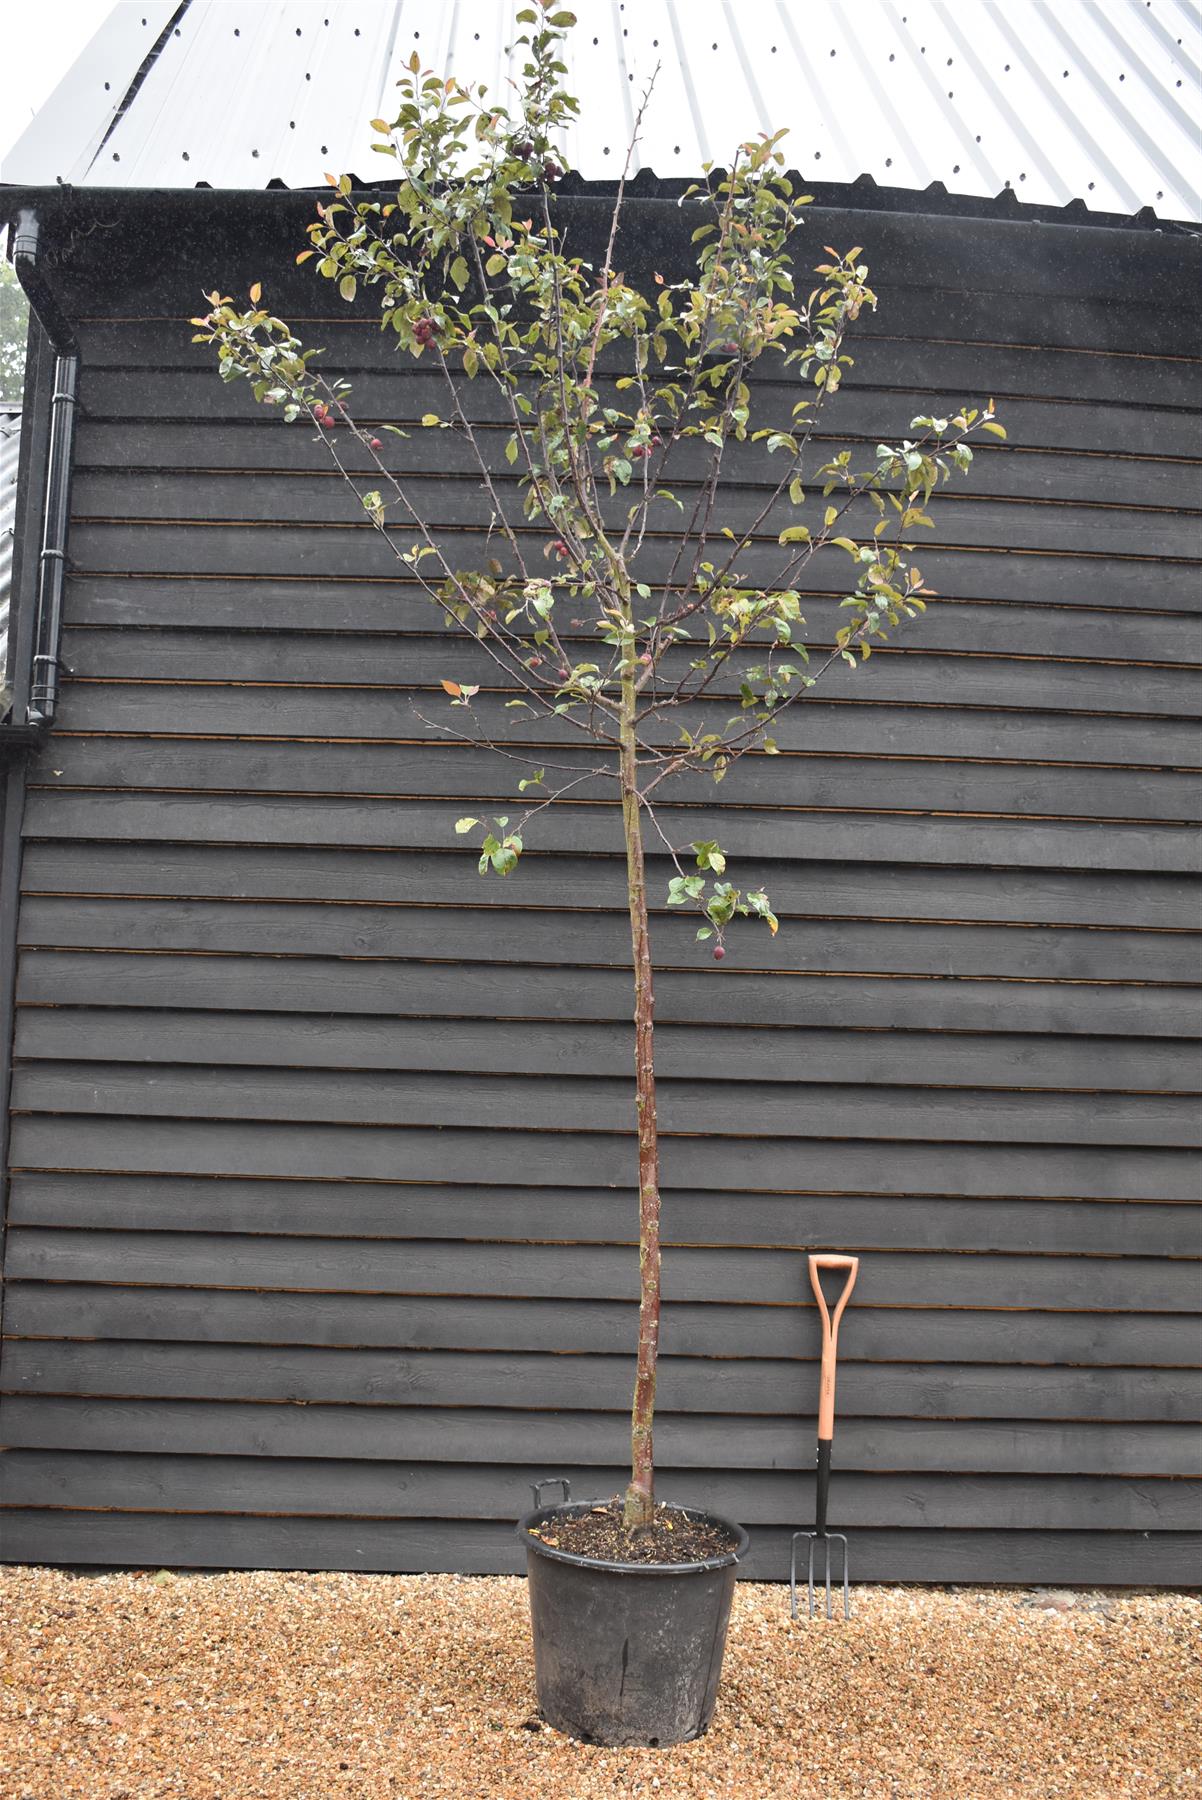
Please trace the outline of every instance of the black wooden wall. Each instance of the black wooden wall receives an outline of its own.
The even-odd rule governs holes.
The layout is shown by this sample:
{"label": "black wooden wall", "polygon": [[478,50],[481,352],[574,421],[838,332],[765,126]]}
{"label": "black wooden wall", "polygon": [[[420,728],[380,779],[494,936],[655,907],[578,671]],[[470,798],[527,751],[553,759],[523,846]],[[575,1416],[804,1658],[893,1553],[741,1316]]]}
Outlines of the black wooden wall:
{"label": "black wooden wall", "polygon": [[[426,371],[398,360],[370,323],[286,264],[307,200],[182,197],[168,213],[102,195],[57,223],[66,283],[85,349],[61,727],[32,765],[25,814],[0,1458],[7,1560],[468,1570],[515,1569],[511,1524],[535,1475],[569,1473],[578,1491],[611,1492],[622,1477],[636,1282],[628,972],[618,823],[599,789],[540,817],[531,856],[510,884],[480,882],[451,822],[479,802],[513,800],[521,768],[444,740],[439,678],[472,673],[349,505],[319,446],[219,384],[184,323],[211,282],[337,318],[310,329],[356,379],[364,414],[413,421],[439,401]],[[670,816],[680,837],[717,836],[783,914],[778,940],[747,928],[720,969],[701,958],[683,921],[656,917],[667,1247],[659,1435],[661,1492],[727,1510],[753,1531],[749,1573],[777,1577],[811,1508],[817,1329],[803,1269],[806,1248],[858,1250],[864,1266],[843,1334],[833,1509],[859,1578],[1187,1583],[1198,1573],[1197,995],[1198,423],[1195,245],[1149,232],[823,212],[812,244],[862,242],[884,299],[838,413],[839,442],[897,435],[928,401],[995,395],[1011,444],[982,449],[972,482],[943,503],[927,573],[944,598],[922,626],[852,679],[837,671],[781,733],[783,756],[740,765],[721,788],[679,788]],[[441,529],[467,534],[481,510],[466,456],[447,433],[390,442]],[[676,256],[677,209],[650,199],[631,207],[631,272]],[[752,506],[763,467],[747,455],[732,472],[731,513]],[[812,636],[830,637],[833,597],[815,594]],[[490,688],[478,703],[485,720],[514,721]]]}

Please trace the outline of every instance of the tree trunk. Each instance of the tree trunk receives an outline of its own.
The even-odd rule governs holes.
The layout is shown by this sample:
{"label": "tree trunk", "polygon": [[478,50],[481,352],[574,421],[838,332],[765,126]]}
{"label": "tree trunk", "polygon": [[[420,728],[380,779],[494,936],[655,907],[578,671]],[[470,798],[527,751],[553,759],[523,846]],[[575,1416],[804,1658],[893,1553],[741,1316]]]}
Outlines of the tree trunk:
{"label": "tree trunk", "polygon": [[[654,1068],[654,1001],[640,807],[637,794],[635,668],[623,673],[620,730],[620,772],[634,974],[634,1007],[639,1170],[640,1292],[637,1369],[632,1408],[631,1479],[625,1495],[624,1524],[628,1531],[651,1524],[654,1502],[653,1427],[660,1315],[660,1203],[658,1137]],[[634,664],[634,643],[627,643],[625,661]]]}

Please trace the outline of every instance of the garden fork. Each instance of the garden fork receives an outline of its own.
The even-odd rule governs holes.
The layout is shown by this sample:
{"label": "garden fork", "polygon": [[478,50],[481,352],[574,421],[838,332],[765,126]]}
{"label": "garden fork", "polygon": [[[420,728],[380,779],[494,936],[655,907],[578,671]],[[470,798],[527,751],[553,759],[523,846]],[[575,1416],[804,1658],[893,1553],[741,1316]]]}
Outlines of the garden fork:
{"label": "garden fork", "polygon": [[[825,1586],[826,1618],[832,1618],[832,1542],[842,1543],[842,1576],[844,1619],[850,1616],[847,1539],[843,1534],[827,1532],[826,1523],[833,1436],[837,1343],[840,1320],[857,1278],[859,1258],[835,1253],[819,1253],[808,1257],[809,1278],[822,1319],[821,1369],[817,1437],[817,1466],[815,1531],[795,1533],[792,1540],[790,1572],[791,1618],[797,1620],[797,1555],[799,1540],[808,1541],[807,1581],[809,1617],[815,1614],[815,1562],[819,1544],[823,1553],[819,1583]],[[847,1277],[832,1316],[821,1286],[821,1272],[826,1269],[847,1270]]]}

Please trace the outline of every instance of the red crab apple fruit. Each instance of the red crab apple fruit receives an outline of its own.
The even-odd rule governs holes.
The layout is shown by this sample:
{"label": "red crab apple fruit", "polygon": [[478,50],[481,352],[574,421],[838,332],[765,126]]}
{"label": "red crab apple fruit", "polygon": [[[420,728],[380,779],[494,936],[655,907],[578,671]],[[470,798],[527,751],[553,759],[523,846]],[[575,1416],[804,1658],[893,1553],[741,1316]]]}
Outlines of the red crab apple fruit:
{"label": "red crab apple fruit", "polygon": [[720,944],[716,944],[712,952],[713,960],[720,961],[724,959],[726,954],[724,947]]}
{"label": "red crab apple fruit", "polygon": [[380,450],[382,447],[382,441],[378,438],[374,436],[368,439],[369,448],[373,450]]}
{"label": "red crab apple fruit", "polygon": [[415,323],[413,328],[415,340],[423,347],[427,346],[437,338],[438,332],[437,322],[429,314],[419,318]]}

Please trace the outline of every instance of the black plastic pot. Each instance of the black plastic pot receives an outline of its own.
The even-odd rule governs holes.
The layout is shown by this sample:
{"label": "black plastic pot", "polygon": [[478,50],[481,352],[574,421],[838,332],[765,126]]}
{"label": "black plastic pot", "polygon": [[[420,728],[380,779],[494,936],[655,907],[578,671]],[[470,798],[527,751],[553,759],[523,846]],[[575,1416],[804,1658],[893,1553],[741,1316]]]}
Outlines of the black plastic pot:
{"label": "black plastic pot", "polygon": [[727,1554],[702,1562],[673,1565],[594,1561],[547,1546],[530,1531],[552,1519],[586,1513],[597,1501],[571,1503],[568,1483],[563,1481],[564,1505],[538,1506],[541,1489],[558,1483],[541,1482],[535,1490],[536,1508],[519,1520],[517,1532],[526,1549],[537,1690],[542,1714],[552,1726],[583,1742],[607,1745],[669,1745],[698,1737],[708,1727],[716,1700],[737,1565],[750,1540],[740,1527],[696,1509],[680,1508],[691,1518],[722,1526],[736,1541]]}

